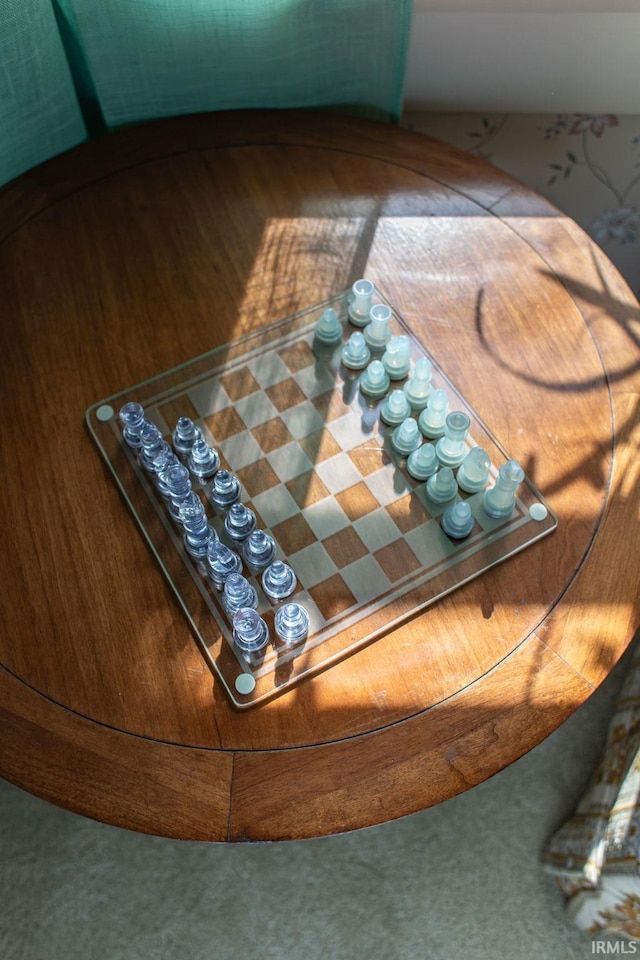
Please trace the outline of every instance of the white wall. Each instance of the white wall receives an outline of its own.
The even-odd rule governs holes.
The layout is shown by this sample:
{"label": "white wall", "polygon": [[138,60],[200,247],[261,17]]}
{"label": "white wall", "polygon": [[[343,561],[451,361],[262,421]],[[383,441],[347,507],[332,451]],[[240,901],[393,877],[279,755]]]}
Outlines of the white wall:
{"label": "white wall", "polygon": [[623,113],[640,114],[640,0],[445,0],[415,0],[414,12],[405,95],[405,108],[441,111]]}

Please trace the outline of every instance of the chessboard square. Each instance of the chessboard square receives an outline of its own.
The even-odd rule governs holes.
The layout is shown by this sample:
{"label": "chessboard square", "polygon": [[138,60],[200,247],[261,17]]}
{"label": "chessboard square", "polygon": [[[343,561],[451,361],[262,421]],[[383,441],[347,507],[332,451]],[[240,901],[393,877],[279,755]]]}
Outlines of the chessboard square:
{"label": "chessboard square", "polygon": [[353,522],[378,509],[380,505],[364,482],[360,481],[347,489],[336,494],[336,499],[348,517]]}
{"label": "chessboard square", "polygon": [[253,428],[252,433],[264,452],[269,453],[291,442],[293,438],[285,424],[280,417],[275,417]]}
{"label": "chessboard square", "polygon": [[399,539],[374,552],[375,558],[390,581],[396,582],[413,573],[421,567],[421,563],[404,538]]}
{"label": "chessboard square", "polygon": [[213,378],[191,387],[188,395],[192,402],[200,417],[204,417],[222,410],[231,405],[231,400],[218,379]]}
{"label": "chessboard square", "polygon": [[262,391],[260,391],[240,400],[235,403],[235,409],[247,427],[253,428],[276,417],[278,412],[274,406]]}
{"label": "chessboard square", "polygon": [[291,376],[290,372],[285,364],[276,352],[268,352],[250,361],[248,365],[257,382],[264,388],[273,385]]}
{"label": "chessboard square", "polygon": [[290,557],[316,541],[315,535],[303,516],[299,513],[270,527],[273,535],[285,556]]}
{"label": "chessboard square", "polygon": [[340,569],[349,565],[360,559],[368,553],[367,548],[352,526],[348,526],[323,539],[322,543],[329,555]]}
{"label": "chessboard square", "polygon": [[158,405],[157,410],[163,420],[167,425],[170,432],[174,431],[177,421],[181,417],[188,417],[194,421],[200,418],[200,413],[191,400],[188,395],[182,394],[180,396],[162,403]]}
{"label": "chessboard square", "polygon": [[365,482],[367,486],[381,505],[387,505],[405,496],[412,488],[406,476],[396,468],[388,466],[365,477]]}
{"label": "chessboard square", "polygon": [[382,447],[376,438],[369,438],[359,446],[349,451],[349,456],[361,475],[365,477],[383,468],[392,462],[388,454]]}
{"label": "chessboard square", "polygon": [[442,530],[437,520],[432,520],[429,524],[427,529],[417,529],[410,532],[406,535],[406,541],[421,562],[422,567],[426,570],[453,556],[460,548],[464,541],[454,542]]}
{"label": "chessboard square", "polygon": [[393,520],[403,534],[422,526],[430,520],[431,516],[423,502],[417,497],[412,494],[407,495],[389,504],[386,509]]}
{"label": "chessboard square", "polygon": [[248,367],[243,366],[236,370],[221,376],[220,381],[226,392],[232,401],[237,401],[255,392],[259,389],[259,385],[255,378]]}
{"label": "chessboard square", "polygon": [[336,494],[357,484],[362,478],[346,453],[343,452],[336,456],[316,465],[316,471],[332,494]]}
{"label": "chessboard square", "polygon": [[306,590],[303,590],[295,594],[295,601],[301,604],[305,609],[309,617],[309,638],[313,638],[317,634],[324,628],[325,622],[316,605]]}
{"label": "chessboard square", "polygon": [[363,430],[361,418],[358,414],[351,413],[336,419],[327,424],[327,428],[334,437],[342,450],[348,450],[361,445],[366,439],[366,434]]}
{"label": "chessboard square", "polygon": [[400,531],[389,515],[386,509],[381,507],[354,522],[354,528],[368,549],[372,553],[400,537]]}
{"label": "chessboard square", "polygon": [[321,462],[340,453],[340,448],[332,435],[326,429],[320,429],[306,437],[301,438],[299,442],[301,447],[312,462],[317,463]]}
{"label": "chessboard square", "polygon": [[308,343],[304,340],[300,340],[281,349],[277,352],[293,374],[315,363],[316,359]]}
{"label": "chessboard square", "polygon": [[264,456],[263,452],[249,431],[244,431],[219,444],[220,451],[229,470],[234,473],[243,467],[260,459]]}
{"label": "chessboard square", "polygon": [[291,517],[299,512],[299,508],[292,496],[282,483],[260,494],[254,495],[253,500],[263,519],[266,526],[271,529],[277,524]]}
{"label": "chessboard square", "polygon": [[319,542],[314,542],[298,552],[292,560],[292,566],[300,584],[307,589],[333,576],[337,571],[335,564]]}
{"label": "chessboard square", "polygon": [[295,439],[299,440],[315,432],[324,426],[322,418],[310,401],[304,401],[293,408],[281,411],[281,415],[288,428]]}
{"label": "chessboard square", "polygon": [[373,556],[367,555],[347,567],[340,570],[342,577],[359,603],[371,603],[387,592],[390,587],[389,579]]}
{"label": "chessboard square", "polygon": [[236,471],[238,478],[250,497],[253,497],[279,484],[280,480],[270,464],[264,457],[241,468]]}
{"label": "chessboard square", "polygon": [[229,407],[204,417],[204,421],[209,429],[216,442],[220,442],[244,430],[246,426],[233,407]]}
{"label": "chessboard square", "polygon": [[316,409],[324,422],[328,423],[351,412],[351,407],[343,398],[341,390],[334,388],[314,398],[313,403]]}
{"label": "chessboard square", "polygon": [[281,481],[287,481],[303,473],[307,473],[312,467],[312,463],[296,442],[292,442],[274,451],[267,455],[268,460]]}
{"label": "chessboard square", "polygon": [[309,525],[319,540],[325,539],[350,524],[350,520],[333,497],[328,496],[304,508],[302,512]]}
{"label": "chessboard square", "polygon": [[316,363],[314,366],[307,367],[294,374],[294,378],[304,393],[307,398],[311,399],[324,393],[335,386],[335,375],[323,364]]}
{"label": "chessboard square", "polygon": [[306,399],[300,387],[292,377],[265,388],[265,392],[268,397],[279,412],[292,408]]}
{"label": "chessboard square", "polygon": [[302,509],[309,506],[328,497],[330,492],[314,470],[308,470],[287,481],[285,486],[301,510]]}
{"label": "chessboard square", "polygon": [[323,617],[327,620],[331,620],[357,604],[356,598],[340,574],[336,573],[331,577],[310,588],[309,592]]}

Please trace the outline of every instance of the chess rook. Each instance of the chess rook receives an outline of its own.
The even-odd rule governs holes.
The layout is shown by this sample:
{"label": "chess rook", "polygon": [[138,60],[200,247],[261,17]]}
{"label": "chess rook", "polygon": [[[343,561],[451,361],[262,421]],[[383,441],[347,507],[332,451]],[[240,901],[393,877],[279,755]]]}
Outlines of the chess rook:
{"label": "chess rook", "polygon": [[445,421],[444,436],[437,441],[436,448],[436,453],[440,462],[444,465],[455,468],[459,466],[465,458],[466,452],[465,441],[471,420],[464,412],[456,411],[448,414]]}
{"label": "chess rook", "polygon": [[366,279],[360,279],[353,284],[351,300],[348,309],[348,314],[351,321],[354,325],[364,327],[369,321],[369,314],[371,309],[373,296],[375,292],[375,288],[373,283]]}
{"label": "chess rook", "polygon": [[262,660],[269,641],[268,627],[265,622],[253,608],[242,608],[236,612],[233,618],[233,639],[236,646],[243,657],[249,664],[257,664]]}
{"label": "chess rook", "polygon": [[515,500],[517,488],[524,479],[524,471],[517,460],[511,459],[500,467],[495,485],[486,491],[483,498],[483,507],[487,515],[495,519],[509,518],[515,507]]}
{"label": "chess rook", "polygon": [[133,402],[128,402],[122,406],[119,412],[119,418],[123,428],[123,436],[128,446],[134,449],[138,449],[141,445],[140,440],[140,432],[145,423],[144,409],[139,403]]}
{"label": "chess rook", "polygon": [[391,337],[391,332],[389,325],[392,315],[391,310],[386,304],[374,304],[371,308],[369,315],[369,322],[364,329],[364,333],[365,341],[372,351],[383,351]]}

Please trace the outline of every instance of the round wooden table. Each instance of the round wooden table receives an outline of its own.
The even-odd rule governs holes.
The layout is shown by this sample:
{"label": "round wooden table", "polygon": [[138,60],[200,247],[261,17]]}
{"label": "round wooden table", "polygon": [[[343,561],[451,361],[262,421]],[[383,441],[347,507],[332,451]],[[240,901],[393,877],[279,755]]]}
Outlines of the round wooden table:
{"label": "round wooden table", "polygon": [[[494,774],[541,741],[581,705],[622,655],[638,623],[638,304],[605,256],[573,222],[535,194],[481,160],[407,130],[317,112],[245,112],[172,119],[128,129],[77,147],[0,190],[0,257],[3,531],[0,654],[0,773],[8,780],[71,811],[131,829],[179,838],[234,841],[312,837],[383,822],[441,802]],[[509,453],[518,459],[560,517],[557,531],[453,593],[399,629],[264,705],[238,712],[206,666],[182,612],[133,522],[85,427],[87,406],[272,321],[340,292],[362,276],[368,276],[399,310]]]}

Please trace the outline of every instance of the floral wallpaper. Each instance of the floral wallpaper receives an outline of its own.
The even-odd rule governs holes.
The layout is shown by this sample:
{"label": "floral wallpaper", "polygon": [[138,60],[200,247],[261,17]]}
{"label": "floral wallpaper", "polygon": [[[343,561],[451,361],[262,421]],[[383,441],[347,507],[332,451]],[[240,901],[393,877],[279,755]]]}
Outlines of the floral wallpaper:
{"label": "floral wallpaper", "polygon": [[403,124],[415,130],[435,136],[478,155],[511,174],[543,195],[582,226],[603,249],[625,278],[636,296],[640,296],[640,115],[592,114],[489,114],[409,112],[404,115]]}

